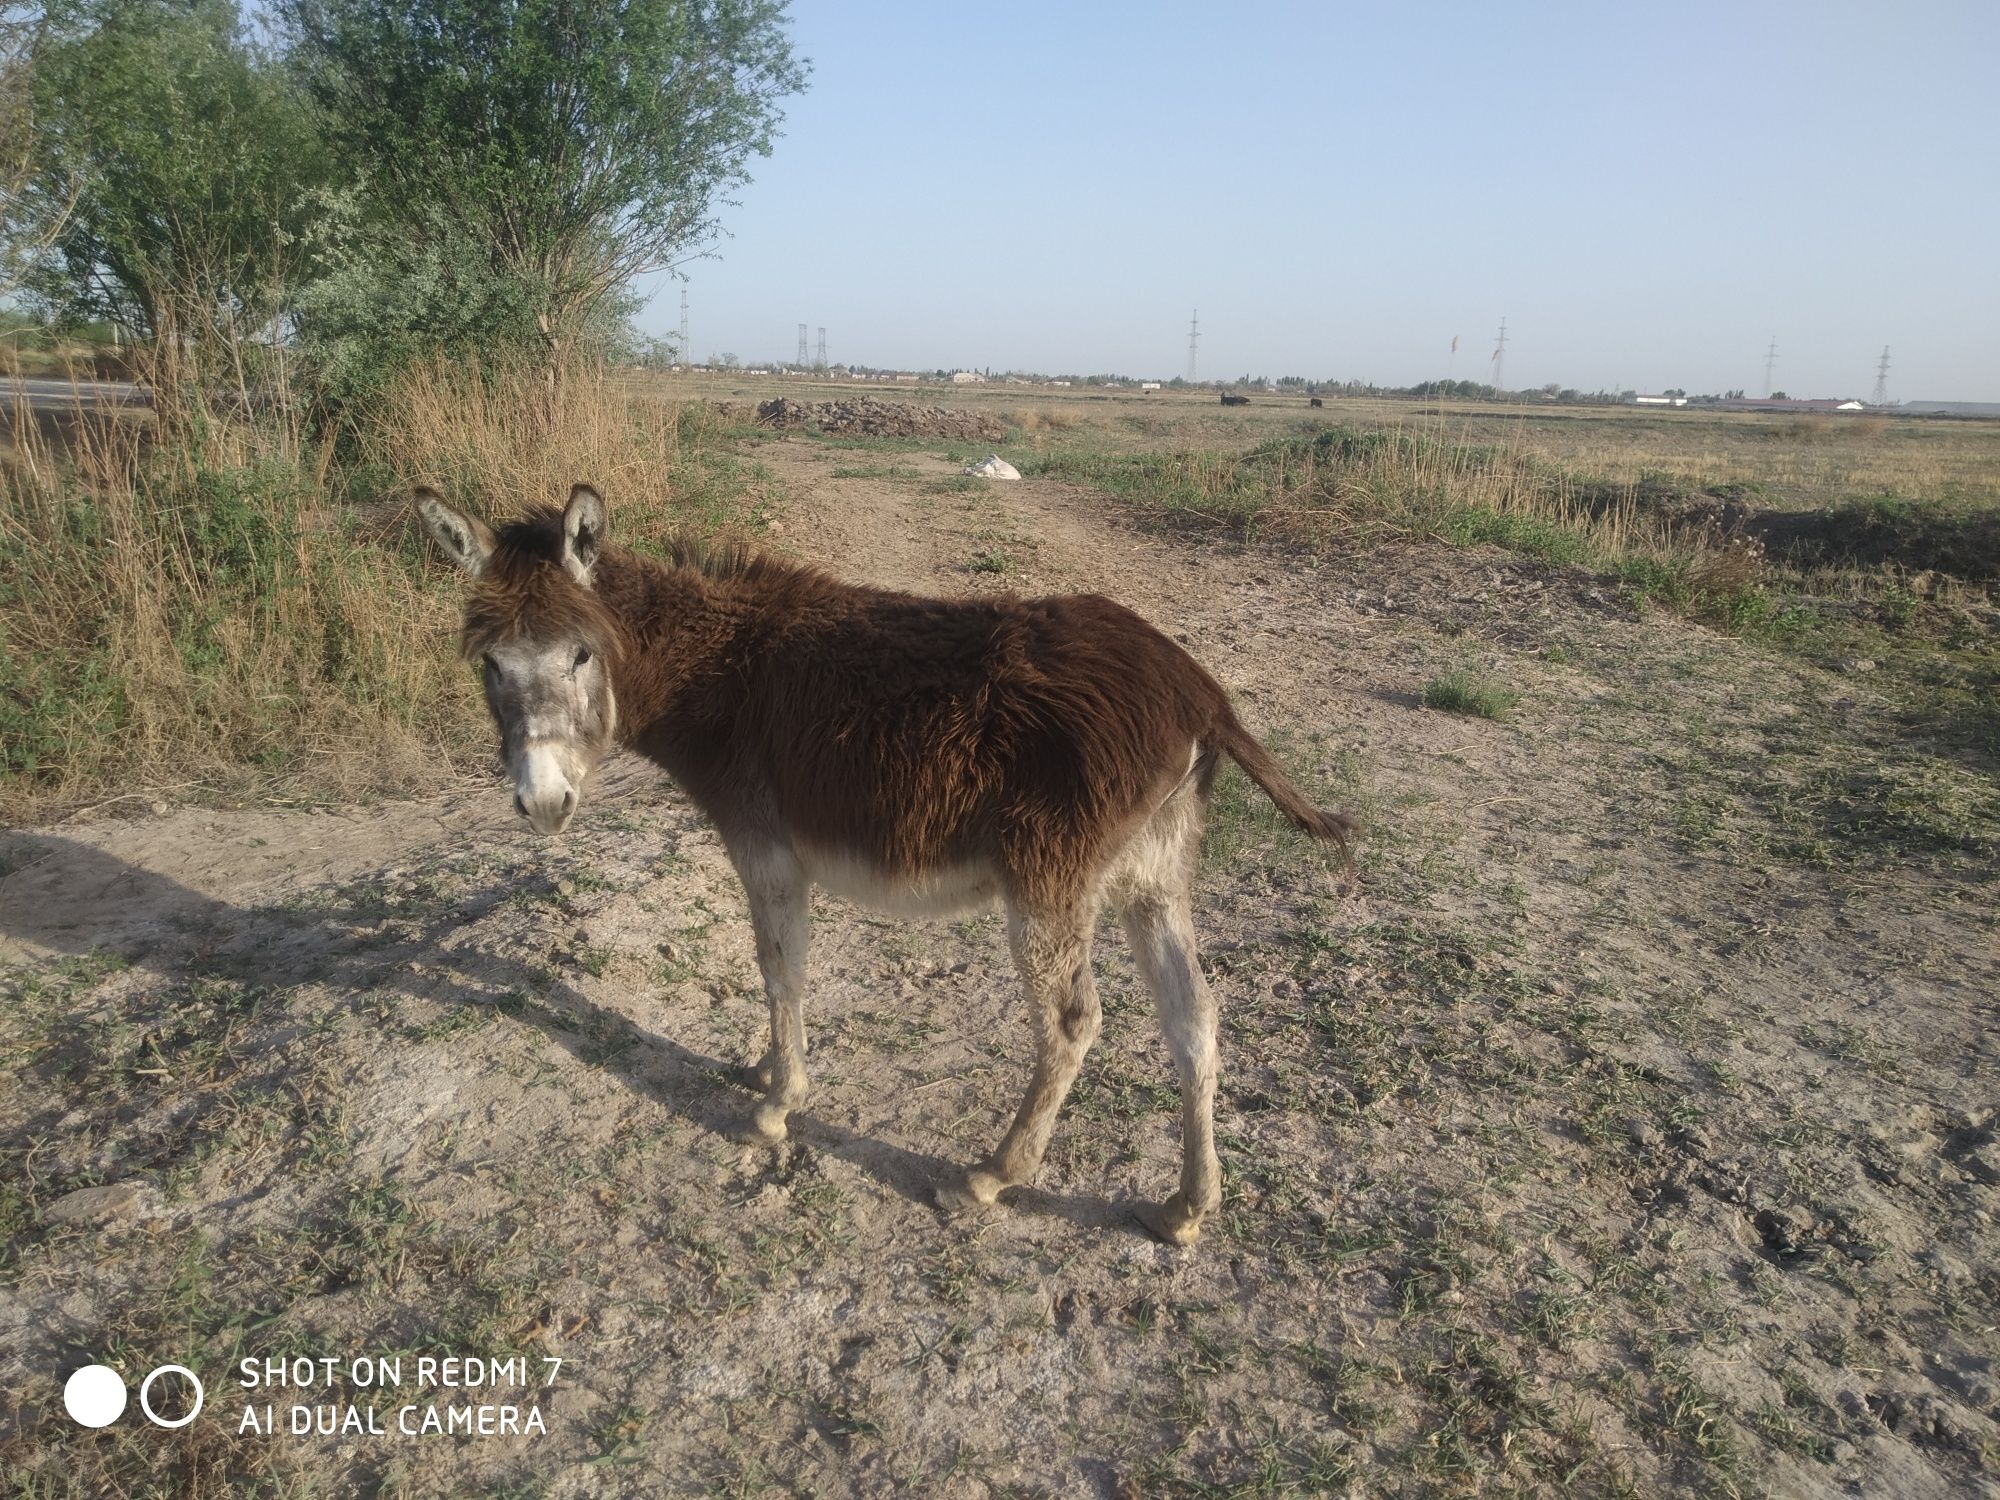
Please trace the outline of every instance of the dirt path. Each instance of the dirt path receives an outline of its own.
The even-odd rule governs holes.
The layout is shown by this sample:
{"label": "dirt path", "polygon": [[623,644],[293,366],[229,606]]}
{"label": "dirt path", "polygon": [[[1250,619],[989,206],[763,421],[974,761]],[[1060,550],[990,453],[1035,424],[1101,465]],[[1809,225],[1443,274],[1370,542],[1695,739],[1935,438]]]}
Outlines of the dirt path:
{"label": "dirt path", "polygon": [[[792,497],[772,540],[849,577],[931,591],[1112,592],[1189,644],[1315,791],[1368,819],[1358,880],[1344,881],[1230,783],[1218,802],[1198,919],[1227,1027],[1219,1127],[1229,1198],[1203,1246],[1173,1253],[1139,1234],[1123,1205],[1171,1180],[1176,1102],[1168,1067],[1115,935],[1098,946],[1108,1023],[1037,1185],[987,1223],[940,1219],[930,1186],[994,1139],[1021,1088],[1024,1027],[995,917],[910,926],[819,902],[809,1011],[815,1091],[776,1160],[731,1140],[763,1018],[742,904],[716,842],[669,786],[626,759],[563,841],[535,841],[488,784],[421,801],[315,813],[113,810],[0,841],[0,941],[15,964],[0,1109],[9,1155],[1,1368],[8,1467],[65,1463],[82,1493],[134,1488],[167,1471],[184,1494],[269,1468],[330,1494],[391,1474],[415,1492],[1149,1495],[1221,1483],[1252,1493],[1686,1488],[1721,1493],[1995,1493],[1996,1081],[1994,903],[1975,863],[1827,822],[1811,774],[1828,728],[1889,713],[1853,687],[1665,619],[1638,621],[1588,582],[1497,557],[1400,548],[1332,562],[1145,531],[1095,497],[1042,480],[965,487],[940,457],[872,455],[791,438],[757,454]],[[366,1354],[398,1349],[563,1357],[556,1384],[477,1398],[539,1407],[547,1433],[434,1443],[240,1434],[244,1401],[368,1401],[367,1390],[254,1396],[211,1382],[213,1412],[179,1435],[69,1427],[52,1376],[87,1357],[178,1358],[221,1376],[242,1353]],[[1500,724],[1423,710],[1424,682],[1459,664],[1499,672],[1523,700]]]}

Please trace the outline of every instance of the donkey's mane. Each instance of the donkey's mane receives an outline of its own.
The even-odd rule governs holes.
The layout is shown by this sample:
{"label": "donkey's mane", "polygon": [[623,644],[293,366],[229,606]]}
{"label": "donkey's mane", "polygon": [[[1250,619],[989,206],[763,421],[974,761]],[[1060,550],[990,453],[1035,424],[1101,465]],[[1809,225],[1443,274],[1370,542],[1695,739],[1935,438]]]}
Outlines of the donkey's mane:
{"label": "donkey's mane", "polygon": [[[740,542],[717,540],[677,531],[659,543],[659,554],[636,553],[671,568],[689,568],[716,582],[756,582],[827,576],[819,568],[779,559]],[[503,576],[519,577],[523,569],[539,563],[560,564],[563,544],[563,515],[553,506],[535,506],[499,528],[490,567]]]}
{"label": "donkey's mane", "polygon": [[513,520],[497,528],[495,549],[487,564],[498,571],[511,572],[542,562],[560,565],[563,537],[563,512],[552,506],[541,505],[532,507]]}
{"label": "donkey's mane", "polygon": [[461,640],[461,653],[470,660],[497,642],[522,633],[530,620],[544,634],[567,631],[604,652],[616,652],[621,640],[617,618],[593,592],[576,584],[562,568],[563,514],[549,507],[536,507],[497,530],[494,548],[468,594]]}
{"label": "donkey's mane", "polygon": [[[497,641],[519,633],[531,619],[541,631],[567,630],[602,651],[617,652],[622,642],[614,612],[600,595],[573,582],[561,566],[564,541],[563,513],[552,506],[535,506],[497,529],[494,548],[470,594],[460,649],[471,659]],[[613,547],[606,552],[643,568],[695,571],[707,582],[756,588],[782,587],[787,594],[798,588],[837,587],[832,577],[814,566],[784,560],[742,544],[677,533],[662,541],[658,555]]]}
{"label": "donkey's mane", "polygon": [[809,579],[829,580],[829,575],[809,564],[791,562],[760,551],[741,542],[716,540],[678,533],[663,543],[663,560],[668,567],[693,569],[711,581],[755,583]]}

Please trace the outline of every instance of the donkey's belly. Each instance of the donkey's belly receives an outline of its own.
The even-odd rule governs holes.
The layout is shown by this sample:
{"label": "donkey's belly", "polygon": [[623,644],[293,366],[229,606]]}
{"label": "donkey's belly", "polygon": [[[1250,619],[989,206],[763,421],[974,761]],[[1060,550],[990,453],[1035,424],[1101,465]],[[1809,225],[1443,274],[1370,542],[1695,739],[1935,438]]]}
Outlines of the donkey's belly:
{"label": "donkey's belly", "polygon": [[947,916],[990,907],[999,895],[1000,884],[997,872],[983,863],[949,866],[912,876],[884,870],[870,861],[851,855],[801,846],[798,852],[803,871],[814,883],[831,894],[873,910],[904,916]]}

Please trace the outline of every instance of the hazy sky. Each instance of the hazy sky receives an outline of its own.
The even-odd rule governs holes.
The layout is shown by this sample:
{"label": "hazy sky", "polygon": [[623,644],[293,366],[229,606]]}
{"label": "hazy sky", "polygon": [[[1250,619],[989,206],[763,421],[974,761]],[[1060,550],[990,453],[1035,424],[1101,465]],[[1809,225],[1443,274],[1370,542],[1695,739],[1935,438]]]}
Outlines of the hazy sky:
{"label": "hazy sky", "polygon": [[[1454,4],[1025,3],[954,4],[794,0],[794,38],[815,72],[709,258],[686,266],[694,356],[730,351],[749,361],[791,358],[799,322],[826,327],[830,360],[910,367],[966,366],[1167,376],[1185,372],[1189,313],[1200,308],[1203,377],[1294,374],[1403,383],[1449,373],[1486,380],[1498,321],[1509,320],[1506,384],[1762,390],[1765,346],[1778,337],[1777,385],[1793,395],[1868,395],[1882,345],[1892,346],[1892,398],[2000,398],[2000,3]],[[663,280],[642,325],[667,333],[678,320],[678,285]]]}

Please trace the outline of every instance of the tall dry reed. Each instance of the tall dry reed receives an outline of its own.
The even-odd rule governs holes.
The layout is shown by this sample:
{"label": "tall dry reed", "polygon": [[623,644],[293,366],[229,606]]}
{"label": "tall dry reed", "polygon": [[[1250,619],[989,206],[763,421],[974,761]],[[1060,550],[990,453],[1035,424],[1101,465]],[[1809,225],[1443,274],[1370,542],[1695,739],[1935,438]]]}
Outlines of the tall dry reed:
{"label": "tall dry reed", "polygon": [[11,446],[0,450],[0,815],[14,822],[90,801],[169,788],[228,797],[276,792],[312,796],[419,787],[482,762],[486,737],[472,683],[453,651],[458,592],[448,570],[427,554],[407,520],[408,483],[423,478],[483,512],[500,518],[533,501],[558,500],[578,478],[604,486],[623,536],[643,542],[684,526],[711,531],[736,518],[742,485],[728,460],[710,451],[694,418],[589,371],[568,382],[560,406],[536,413],[537,388],[508,372],[419,370],[402,383],[358,441],[359,460],[272,423],[211,422],[197,453],[154,446],[146,423],[79,409],[64,421],[14,411]]}

